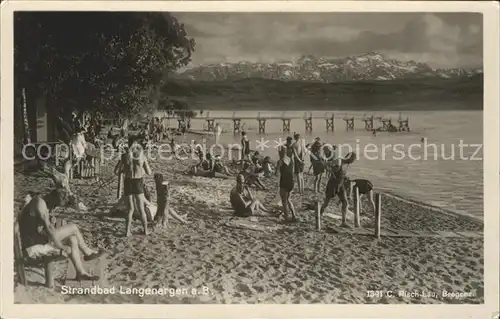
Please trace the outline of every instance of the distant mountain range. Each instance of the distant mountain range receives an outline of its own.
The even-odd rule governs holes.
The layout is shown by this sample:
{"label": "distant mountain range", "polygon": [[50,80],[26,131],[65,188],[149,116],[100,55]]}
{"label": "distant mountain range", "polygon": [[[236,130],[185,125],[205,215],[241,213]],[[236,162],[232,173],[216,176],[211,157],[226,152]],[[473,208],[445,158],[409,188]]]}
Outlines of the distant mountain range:
{"label": "distant mountain range", "polygon": [[339,58],[318,58],[310,55],[304,56],[295,61],[286,61],[274,63],[256,63],[244,61],[236,63],[223,63],[199,66],[188,69],[175,75],[179,78],[203,81],[215,81],[238,80],[249,78],[259,78],[286,81],[315,81],[328,83],[335,82],[369,80],[391,80],[402,79],[437,78],[447,79],[472,77],[476,75],[482,75],[483,71],[481,68],[467,69],[460,68],[440,69],[432,68],[426,64],[413,61],[401,61],[388,58],[377,52],[373,52],[362,55]]}

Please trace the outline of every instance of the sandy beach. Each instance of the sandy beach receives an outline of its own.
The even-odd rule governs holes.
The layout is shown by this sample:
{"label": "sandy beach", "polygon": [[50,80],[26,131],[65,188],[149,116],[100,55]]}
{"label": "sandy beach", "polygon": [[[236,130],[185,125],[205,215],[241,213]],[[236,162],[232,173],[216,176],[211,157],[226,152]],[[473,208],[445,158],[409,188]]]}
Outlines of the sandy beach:
{"label": "sandy beach", "polygon": [[[133,237],[123,237],[126,223],[102,218],[116,202],[117,177],[106,189],[97,189],[91,180],[73,180],[72,187],[89,209],[85,212],[72,209],[56,209],[56,217],[78,225],[89,245],[106,249],[106,282],[108,288],[115,287],[117,292],[112,294],[65,294],[62,287],[65,274],[65,261],[57,265],[55,290],[48,289],[36,283],[43,280],[39,274],[42,270],[28,271],[28,278],[35,283],[26,288],[16,283],[15,301],[21,303],[283,303],[484,303],[484,247],[482,238],[395,238],[383,237],[377,241],[371,236],[335,234],[328,230],[329,225],[338,224],[338,219],[324,218],[323,232],[315,231],[313,211],[307,209],[309,189],[303,199],[295,193],[294,202],[302,221],[294,224],[279,223],[276,218],[257,217],[253,223],[270,227],[265,231],[235,228],[227,225],[230,220],[234,221],[229,205],[229,191],[234,185],[234,179],[225,180],[186,176],[182,173],[190,162],[171,161],[167,162],[151,161],[153,171],[164,175],[171,185],[171,205],[178,213],[187,214],[189,224],[184,225],[171,221],[166,229],[157,230],[147,237],[140,234],[142,228],[139,221],[134,222]],[[434,211],[416,204],[385,196],[383,200],[382,226],[396,229],[432,231],[483,231],[482,223]],[[45,193],[51,188],[49,179],[15,171],[15,208],[17,213],[25,195],[30,191]],[[277,177],[263,180],[270,191],[253,191],[270,208],[278,207]],[[154,293],[142,296],[138,293],[119,293],[131,288],[159,288],[177,292],[166,295]],[[373,213],[365,201],[362,216],[362,227],[373,227]],[[154,183],[151,175],[146,182],[156,202]],[[340,215],[340,207],[332,203],[326,212]],[[209,293],[191,294],[193,288]],[[458,295],[443,295],[444,291]],[[313,178],[306,175],[306,183]]]}

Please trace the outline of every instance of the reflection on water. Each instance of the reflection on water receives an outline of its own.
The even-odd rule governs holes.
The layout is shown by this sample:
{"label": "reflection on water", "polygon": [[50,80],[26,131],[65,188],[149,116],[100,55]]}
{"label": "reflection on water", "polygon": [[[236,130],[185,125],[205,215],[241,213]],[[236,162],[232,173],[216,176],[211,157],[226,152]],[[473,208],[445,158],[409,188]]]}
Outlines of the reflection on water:
{"label": "reflection on water", "polygon": [[[313,120],[313,129],[312,136],[304,136],[308,142],[318,135],[325,142],[336,144],[348,144],[358,148],[359,159],[350,169],[350,174],[354,177],[370,179],[377,186],[442,207],[483,218],[483,173],[482,148],[475,156],[476,160],[460,158],[460,144],[483,144],[482,134],[483,120],[481,111],[467,111],[453,112],[447,111],[425,112],[412,111],[402,113],[403,117],[409,116],[411,132],[397,133],[380,132],[375,136],[364,130],[363,112],[349,112],[349,116],[360,117],[355,122],[355,132],[345,132],[344,112],[335,113],[335,132],[326,134],[326,121],[321,119]],[[276,157],[273,140],[283,136],[281,120],[267,120],[265,139],[270,140],[269,148],[260,153]],[[256,147],[256,140],[262,138],[258,134],[257,120],[241,120],[252,142],[252,150]],[[232,134],[233,124],[231,120],[220,120],[220,125],[228,132],[221,136],[221,143],[233,143],[239,141],[239,137]],[[291,132],[299,132],[304,135],[305,128],[304,119],[293,119],[290,126]],[[397,126],[398,113],[369,112],[365,114],[385,117],[390,116]],[[234,111],[210,111],[209,117],[225,116],[231,117]],[[476,146],[463,147],[463,158],[471,157],[476,150]],[[203,129],[206,124],[204,120],[193,120],[192,129]],[[235,115],[241,117],[256,116],[258,112],[237,111]],[[259,116],[282,116],[283,112],[262,111]],[[428,146],[426,152],[423,148],[421,138],[426,138],[426,144],[437,144],[437,154],[432,146]],[[286,112],[286,117],[303,117],[305,112]],[[374,144],[380,150],[365,153],[367,144]],[[325,111],[312,112],[313,116],[325,116]],[[385,148],[385,159],[381,158],[383,144]],[[445,160],[454,154],[455,160]],[[377,120],[374,127],[382,126]],[[401,160],[401,152],[407,154]],[[409,158],[410,151],[414,159]],[[377,156],[379,159],[369,160]],[[394,144],[400,144],[394,149]],[[439,155],[435,161],[434,155]]]}

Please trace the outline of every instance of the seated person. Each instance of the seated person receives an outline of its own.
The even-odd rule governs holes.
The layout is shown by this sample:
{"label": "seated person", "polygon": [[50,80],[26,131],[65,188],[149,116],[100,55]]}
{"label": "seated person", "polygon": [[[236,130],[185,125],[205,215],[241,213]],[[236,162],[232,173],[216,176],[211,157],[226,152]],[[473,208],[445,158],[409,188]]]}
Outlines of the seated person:
{"label": "seated person", "polygon": [[201,156],[201,161],[198,163],[192,166],[187,170],[187,174],[192,175],[206,177],[224,178],[226,179],[230,177],[225,173],[221,173],[216,170],[215,160],[213,159],[211,154],[207,153],[205,156]]}
{"label": "seated person", "polygon": [[250,160],[251,160],[251,163],[255,165],[259,165],[260,167],[260,161],[261,163],[260,157],[260,153],[257,151],[255,151],[252,156]]}
{"label": "seated person", "polygon": [[253,186],[254,185],[258,188],[262,189],[263,190],[267,190],[267,189],[264,185],[260,179],[260,176],[263,175],[260,168],[255,165],[248,162],[246,162],[243,167],[245,169],[239,173],[245,177],[245,184],[249,186]]}
{"label": "seated person", "polygon": [[221,158],[220,156],[216,156],[214,162],[214,169],[216,173],[227,174],[225,175],[230,175],[230,173],[228,167],[223,163]]}
{"label": "seated person", "polygon": [[234,210],[235,216],[243,217],[256,216],[272,216],[272,214],[263,206],[259,200],[255,199],[249,189],[245,184],[245,178],[242,174],[238,174],[236,178],[236,186],[231,190],[230,195],[230,199],[231,205]]}
{"label": "seated person", "polygon": [[44,197],[36,196],[33,198],[27,198],[27,202],[20,213],[19,218],[19,227],[22,246],[26,253],[31,258],[37,258],[48,255],[51,252],[59,252],[60,255],[69,255],[76,271],[76,280],[80,281],[84,280],[95,281],[99,280],[99,276],[89,274],[84,268],[82,262],[80,252],[84,255],[83,259],[87,261],[99,258],[104,252],[92,249],[87,246],[83,237],[78,228],[75,224],[67,224],[57,228],[53,224],[50,219],[50,211],[59,206],[64,206],[68,196],[67,192],[62,189],[57,189]]}
{"label": "seated person", "polygon": [[264,174],[265,177],[269,177],[273,175],[275,172],[274,173],[274,168],[271,162],[271,160],[269,156],[267,156],[263,159],[262,164],[262,170]]}

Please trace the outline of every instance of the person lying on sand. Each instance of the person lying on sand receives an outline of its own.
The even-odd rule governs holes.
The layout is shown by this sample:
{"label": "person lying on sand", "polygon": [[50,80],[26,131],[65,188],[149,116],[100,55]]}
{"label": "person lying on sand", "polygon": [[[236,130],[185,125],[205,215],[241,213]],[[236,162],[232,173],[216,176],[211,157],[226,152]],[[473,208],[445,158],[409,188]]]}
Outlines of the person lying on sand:
{"label": "person lying on sand", "polygon": [[[210,153],[207,153],[204,159],[199,163],[192,166],[185,172],[189,175],[196,176],[215,178],[229,179],[231,177],[225,173],[221,173],[216,170],[221,170],[220,165],[216,166],[214,161]],[[224,168],[221,169],[224,171]]]}
{"label": "person lying on sand", "polygon": [[356,160],[356,154],[353,152],[346,154],[346,158],[337,160],[336,165],[332,169],[331,175],[327,183],[325,194],[325,199],[320,211],[321,215],[322,215],[332,199],[338,196],[341,202],[342,222],[341,227],[348,227],[346,220],[348,205],[348,198],[347,191],[345,187],[345,181],[347,172],[347,168]]}
{"label": "person lying on sand", "polygon": [[294,180],[293,165],[292,161],[290,157],[286,156],[287,148],[281,148],[279,152],[280,159],[277,164],[277,168],[276,172],[280,173],[279,187],[280,189],[279,191],[283,208],[285,220],[288,219],[289,210],[292,216],[292,221],[297,220],[295,209],[291,200],[291,194],[294,188]]}
{"label": "person lying on sand", "polygon": [[59,206],[64,206],[69,195],[63,189],[58,189],[43,197],[37,196],[32,198],[28,195],[25,201],[25,205],[19,215],[19,228],[22,245],[27,254],[31,258],[36,258],[58,250],[60,255],[68,254],[76,270],[76,281],[88,280],[93,281],[99,280],[99,276],[91,275],[85,270],[81,260],[80,251],[84,255],[83,259],[87,261],[95,259],[101,256],[104,252],[92,249],[87,245],[81,233],[75,224],[67,224],[57,228],[52,223],[50,217],[50,211]]}
{"label": "person lying on sand", "polygon": [[231,205],[234,210],[234,215],[239,217],[260,216],[273,216],[262,204],[258,199],[255,199],[249,188],[245,184],[245,178],[242,174],[238,174],[236,178],[236,186],[231,190],[230,195],[230,199]]}
{"label": "person lying on sand", "polygon": [[115,168],[115,175],[124,174],[124,194],[127,199],[127,203],[128,215],[126,225],[126,236],[131,235],[131,224],[135,206],[134,201],[136,202],[140,213],[145,235],[149,235],[146,213],[144,209],[144,204],[146,200],[144,194],[144,176],[152,173],[152,171],[145,155],[142,149],[138,144],[134,137],[129,137],[128,146],[129,144],[129,149],[122,157]]}
{"label": "person lying on sand", "polygon": [[[345,179],[345,187],[347,191],[347,197],[352,199],[355,193],[356,189],[358,189],[360,202],[363,196],[366,195],[373,209],[373,212],[375,212],[375,206],[373,190],[373,184],[369,180],[363,179],[355,179],[351,180],[348,176]],[[362,206],[360,203],[360,213],[362,210]]]}

